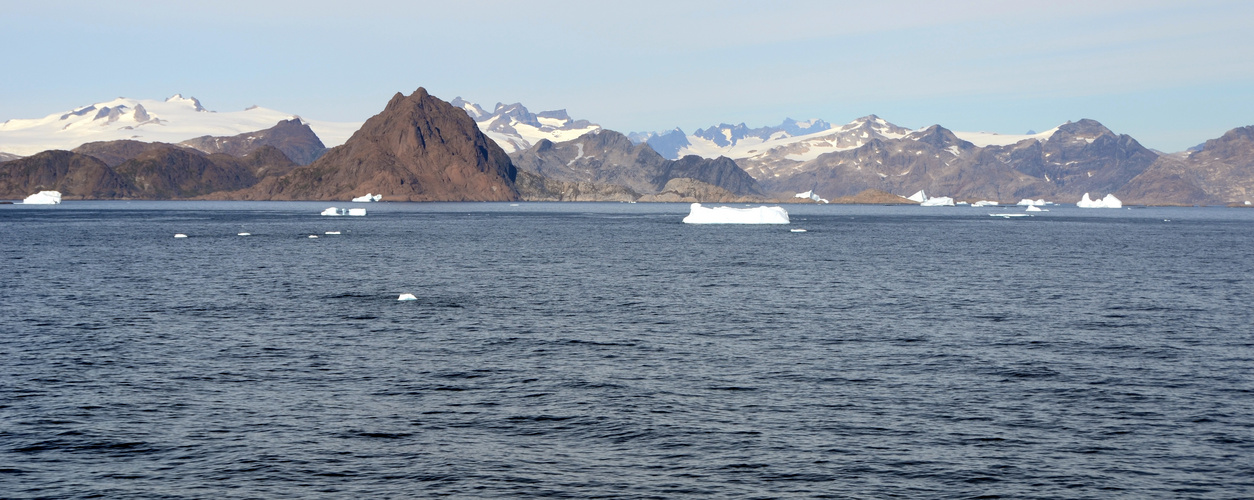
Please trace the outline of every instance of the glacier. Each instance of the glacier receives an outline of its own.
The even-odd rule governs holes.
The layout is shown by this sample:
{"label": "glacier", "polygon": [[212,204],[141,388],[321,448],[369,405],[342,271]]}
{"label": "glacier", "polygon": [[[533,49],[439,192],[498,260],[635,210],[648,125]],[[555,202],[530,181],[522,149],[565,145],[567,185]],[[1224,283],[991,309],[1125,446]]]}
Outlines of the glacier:
{"label": "glacier", "polygon": [[756,208],[704,207],[699,203],[693,203],[690,208],[690,214],[683,219],[683,223],[690,224],[790,224],[788,213],[780,206],[771,207],[761,206]]}
{"label": "glacier", "polygon": [[23,204],[52,205],[61,203],[62,199],[62,194],[57,191],[41,191],[27,197],[23,200]]}

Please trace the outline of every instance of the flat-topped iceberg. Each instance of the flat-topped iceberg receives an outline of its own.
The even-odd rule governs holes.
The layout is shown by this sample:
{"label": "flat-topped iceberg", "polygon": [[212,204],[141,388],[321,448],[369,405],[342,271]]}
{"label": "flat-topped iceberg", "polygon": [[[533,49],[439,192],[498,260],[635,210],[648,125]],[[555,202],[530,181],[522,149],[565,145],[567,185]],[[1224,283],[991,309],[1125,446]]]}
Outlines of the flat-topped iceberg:
{"label": "flat-topped iceberg", "polygon": [[372,195],[371,193],[367,193],[366,195],[354,198],[352,198],[351,202],[377,202],[381,200],[382,195]]}
{"label": "flat-topped iceberg", "polygon": [[985,200],[981,200],[975,202],[970,205],[973,207],[997,206],[998,206],[1000,202]]}
{"label": "flat-topped iceberg", "polygon": [[761,206],[754,208],[710,207],[704,207],[699,203],[692,203],[690,210],[690,214],[683,219],[683,223],[692,224],[790,224],[788,213],[780,206],[771,207]]}
{"label": "flat-topped iceberg", "polygon": [[27,197],[23,200],[23,204],[28,204],[51,205],[61,203],[62,195],[59,191],[41,191]]}
{"label": "flat-topped iceberg", "polygon": [[1022,199],[1016,204],[1019,206],[1043,206],[1047,204],[1046,200],[1042,199],[1033,200],[1031,199]]}
{"label": "flat-topped iceberg", "polygon": [[1109,194],[1101,200],[1091,200],[1088,193],[1084,193],[1083,197],[1076,205],[1081,208],[1122,208],[1122,202],[1111,194]]}
{"label": "flat-topped iceberg", "polygon": [[342,210],[336,207],[330,207],[322,211],[320,215],[325,216],[339,216],[343,215]]}

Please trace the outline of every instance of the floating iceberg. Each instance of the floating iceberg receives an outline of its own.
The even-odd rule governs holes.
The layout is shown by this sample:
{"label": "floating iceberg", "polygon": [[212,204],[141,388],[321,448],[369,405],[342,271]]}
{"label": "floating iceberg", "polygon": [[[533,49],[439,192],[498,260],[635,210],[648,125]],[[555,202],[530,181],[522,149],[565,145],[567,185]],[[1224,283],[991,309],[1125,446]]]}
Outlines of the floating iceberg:
{"label": "floating iceberg", "polygon": [[62,194],[57,191],[41,191],[27,197],[23,200],[23,204],[29,204],[50,205],[62,203]]}
{"label": "floating iceberg", "polygon": [[178,233],[174,235],[174,238],[186,238],[188,237],[186,234],[180,233]]}
{"label": "floating iceberg", "polygon": [[811,190],[806,192],[796,194],[795,197],[796,198],[810,199],[817,202],[826,204],[830,201],[820,197]]}
{"label": "floating iceberg", "polygon": [[936,197],[932,198],[928,198],[924,201],[920,203],[920,206],[955,206],[954,198],[948,197]]}
{"label": "floating iceberg", "polygon": [[926,202],[928,198],[923,190],[919,190],[919,191],[908,197],[907,199],[920,203]]}
{"label": "floating iceberg", "polygon": [[339,231],[327,231],[323,234],[328,235],[339,235],[342,233]]}
{"label": "floating iceberg", "polygon": [[1100,200],[1091,200],[1088,193],[1084,193],[1083,197],[1076,205],[1081,208],[1122,208],[1122,202],[1111,194]]}
{"label": "floating iceberg", "polygon": [[237,233],[237,236],[251,236],[251,233],[245,232],[240,232],[242,233]]}
{"label": "floating iceberg", "polygon": [[781,207],[768,207],[764,206],[743,209],[727,207],[718,207],[710,208],[704,207],[699,203],[692,203],[690,210],[690,214],[682,220],[685,224],[790,224],[788,213]]}
{"label": "floating iceberg", "polygon": [[981,200],[971,204],[972,207],[997,206],[1000,204],[995,201]]}
{"label": "floating iceberg", "polygon": [[408,293],[407,293],[399,295],[397,300],[400,301],[414,301],[418,299],[415,295]]}
{"label": "floating iceberg", "polygon": [[366,216],[366,209],[362,208],[351,208],[347,210],[347,215],[352,216]]}
{"label": "floating iceberg", "polygon": [[1019,206],[1043,206],[1048,203],[1043,199],[1031,200],[1033,199],[1022,199],[1016,204]]}
{"label": "floating iceberg", "polygon": [[339,216],[343,215],[343,210],[335,207],[330,207],[322,211],[320,215],[325,216]]}
{"label": "floating iceberg", "polygon": [[1049,210],[1039,208],[1039,206],[1034,205],[1030,205],[1026,207],[1026,212],[1040,212],[1047,211]]}
{"label": "floating iceberg", "polygon": [[315,239],[319,237],[316,235],[308,235],[307,239]]}
{"label": "floating iceberg", "polygon": [[352,198],[351,202],[377,202],[381,200],[382,195],[373,195],[370,193],[366,193],[368,194],[360,197]]}
{"label": "floating iceberg", "polygon": [[1028,217],[1032,216],[1031,214],[1021,213],[996,213],[988,215],[995,217],[1011,218],[1014,217]]}

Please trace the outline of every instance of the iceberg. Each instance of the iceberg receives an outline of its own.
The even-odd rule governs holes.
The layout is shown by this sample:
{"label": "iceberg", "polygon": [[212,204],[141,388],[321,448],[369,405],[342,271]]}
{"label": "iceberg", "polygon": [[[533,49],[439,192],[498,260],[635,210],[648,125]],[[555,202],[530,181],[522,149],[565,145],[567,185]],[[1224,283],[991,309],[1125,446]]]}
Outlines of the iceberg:
{"label": "iceberg", "polygon": [[351,208],[347,210],[347,215],[352,216],[366,216],[366,209],[362,208]]}
{"label": "iceberg", "polygon": [[53,205],[61,203],[62,199],[62,194],[57,191],[41,191],[27,197],[23,200],[23,204]]}
{"label": "iceberg", "polygon": [[240,232],[242,233],[237,233],[237,236],[251,236],[251,233],[247,232]]}
{"label": "iceberg", "polygon": [[178,233],[174,235],[174,238],[186,238],[188,237],[186,234],[180,233]]}
{"label": "iceberg", "polygon": [[325,216],[339,216],[343,215],[340,209],[334,207],[330,207],[322,211],[320,215]]}
{"label": "iceberg", "polygon": [[923,190],[919,190],[919,191],[908,197],[907,199],[920,203],[926,202],[928,198]]}
{"label": "iceberg", "polygon": [[352,198],[351,202],[377,202],[381,200],[382,195],[372,195],[371,193],[367,193],[366,195],[354,198]]}
{"label": "iceberg", "polygon": [[1081,208],[1122,208],[1122,202],[1111,194],[1105,195],[1107,196],[1100,200],[1091,200],[1088,193],[1084,193],[1083,197],[1076,205]]}
{"label": "iceberg", "polygon": [[823,204],[829,203],[829,200],[821,198],[821,197],[813,192],[812,190],[805,192],[796,194],[795,198],[809,199]]}
{"label": "iceberg", "polygon": [[997,206],[998,206],[1000,202],[984,200],[981,200],[971,204],[972,207]]}
{"label": "iceberg", "polygon": [[397,300],[400,301],[413,301],[417,300],[416,296],[412,294],[408,293],[403,293],[405,294],[400,294]]}
{"label": "iceberg", "polygon": [[932,198],[928,198],[924,201],[920,203],[920,206],[955,206],[954,198],[948,197],[936,197]]}
{"label": "iceberg", "polygon": [[1043,199],[1031,200],[1033,199],[1022,199],[1016,204],[1019,206],[1043,206],[1048,203]]}
{"label": "iceberg", "polygon": [[790,224],[788,213],[780,206],[771,207],[761,206],[754,208],[746,208],[742,209],[729,207],[716,207],[712,208],[704,207],[699,203],[692,203],[690,210],[690,214],[683,219],[683,223],[692,224]]}
{"label": "iceberg", "polygon": [[1049,210],[1042,209],[1035,205],[1030,205],[1026,207],[1026,212],[1038,212],[1047,211]]}

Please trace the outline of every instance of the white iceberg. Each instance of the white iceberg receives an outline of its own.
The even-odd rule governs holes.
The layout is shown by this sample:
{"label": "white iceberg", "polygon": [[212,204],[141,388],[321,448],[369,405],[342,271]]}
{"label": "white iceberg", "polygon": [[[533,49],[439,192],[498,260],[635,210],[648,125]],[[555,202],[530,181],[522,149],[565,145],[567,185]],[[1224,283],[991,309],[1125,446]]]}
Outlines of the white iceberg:
{"label": "white iceberg", "polygon": [[370,192],[365,195],[360,197],[352,198],[351,202],[377,202],[381,200],[382,195],[372,195]]}
{"label": "white iceberg", "polygon": [[1035,205],[1030,205],[1026,207],[1026,212],[1040,212],[1047,211],[1049,210],[1042,209]]}
{"label": "white iceberg", "polygon": [[762,206],[754,208],[748,208],[716,207],[712,208],[704,207],[699,203],[692,203],[690,210],[690,214],[683,219],[683,223],[692,224],[790,224],[789,214],[780,206],[771,207]]}
{"label": "white iceberg", "polygon": [[320,215],[325,216],[339,216],[343,215],[342,210],[335,207],[330,207],[322,211]]}
{"label": "white iceberg", "polygon": [[351,208],[347,210],[347,215],[352,216],[366,216],[366,209],[362,208]]}
{"label": "white iceberg", "polygon": [[236,234],[238,235],[236,236],[251,236],[251,233],[247,232],[241,232]]}
{"label": "white iceberg", "polygon": [[1033,199],[1022,199],[1016,204],[1019,206],[1043,206],[1048,203],[1043,199],[1031,200]]}
{"label": "white iceberg", "polygon": [[795,198],[811,199],[812,200],[821,203],[829,203],[829,200],[821,198],[821,197],[813,192],[812,190],[805,192],[796,194]]}
{"label": "white iceberg", "polygon": [[981,200],[971,204],[972,207],[997,206],[998,206],[1000,202],[984,200]]}
{"label": "white iceberg", "polygon": [[920,203],[920,206],[955,206],[954,198],[948,197],[936,197],[932,198],[928,198],[924,201]]}
{"label": "white iceberg", "polygon": [[186,238],[188,237],[186,234],[180,233],[178,233],[174,235],[174,238]]}
{"label": "white iceberg", "polygon": [[928,198],[923,189],[919,191],[908,197],[907,199],[920,203],[926,202]]}
{"label": "white iceberg", "polygon": [[1122,208],[1122,202],[1111,194],[1109,194],[1101,200],[1091,200],[1088,193],[1084,193],[1083,197],[1076,205],[1081,208]]}
{"label": "white iceberg", "polygon": [[27,197],[23,200],[23,204],[53,205],[61,203],[62,199],[62,194],[57,191],[41,191]]}
{"label": "white iceberg", "polygon": [[415,295],[408,293],[404,293],[406,294],[400,294],[397,300],[400,301],[414,301],[418,299]]}

